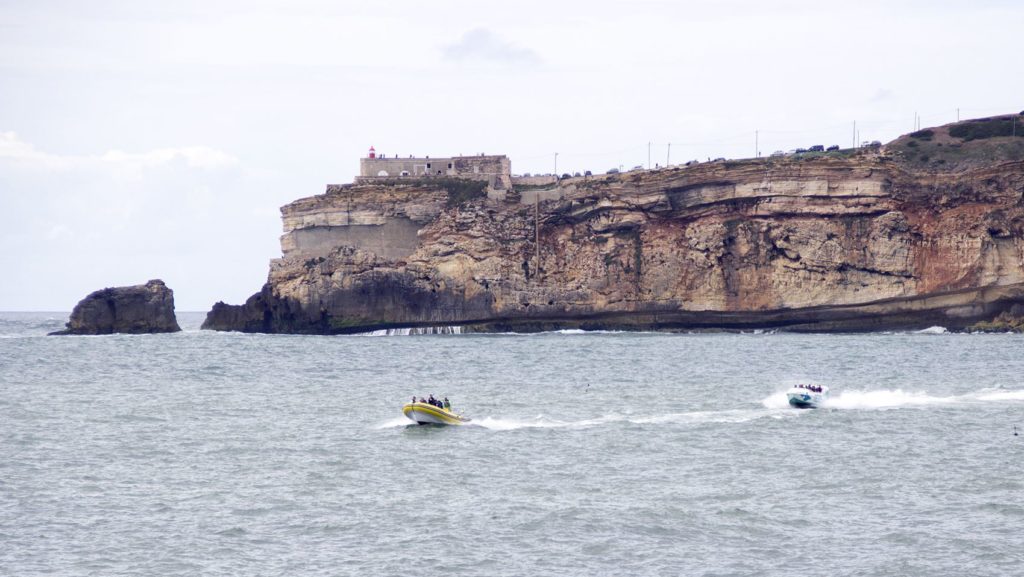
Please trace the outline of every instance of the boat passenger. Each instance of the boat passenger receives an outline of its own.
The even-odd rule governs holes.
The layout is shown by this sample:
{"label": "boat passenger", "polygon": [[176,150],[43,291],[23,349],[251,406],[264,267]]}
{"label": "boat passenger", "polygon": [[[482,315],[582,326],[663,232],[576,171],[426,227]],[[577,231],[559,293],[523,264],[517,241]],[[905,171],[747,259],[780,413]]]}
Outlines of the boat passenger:
{"label": "boat passenger", "polygon": [[450,410],[451,407],[449,399],[446,396],[443,400],[443,408],[446,410]]}

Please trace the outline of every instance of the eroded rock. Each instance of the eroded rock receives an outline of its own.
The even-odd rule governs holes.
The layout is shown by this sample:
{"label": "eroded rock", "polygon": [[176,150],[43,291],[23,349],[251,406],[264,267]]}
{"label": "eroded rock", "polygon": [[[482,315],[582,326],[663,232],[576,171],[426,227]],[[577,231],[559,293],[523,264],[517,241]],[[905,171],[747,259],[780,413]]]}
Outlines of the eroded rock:
{"label": "eroded rock", "polygon": [[[563,327],[660,329],[785,327],[796,330],[874,330],[925,327],[937,324],[960,328],[1024,302],[1024,158],[995,157],[991,162],[940,172],[941,168],[918,169],[880,150],[807,157],[761,158],[560,181],[558,194],[535,205],[480,199],[452,205],[440,189],[357,185],[333,187],[324,195],[298,200],[284,207],[283,257],[272,262],[266,286],[243,306],[217,304],[203,328],[268,332],[337,333],[395,327],[456,325],[483,330],[537,330]],[[305,243],[316,227],[318,244]],[[404,228],[382,226],[400,219]]]}
{"label": "eroded rock", "polygon": [[107,288],[93,292],[77,304],[72,312],[66,329],[50,334],[55,335],[95,335],[121,333],[138,334],[177,332],[181,330],[175,317],[173,291],[161,280],[151,280],[143,285]]}

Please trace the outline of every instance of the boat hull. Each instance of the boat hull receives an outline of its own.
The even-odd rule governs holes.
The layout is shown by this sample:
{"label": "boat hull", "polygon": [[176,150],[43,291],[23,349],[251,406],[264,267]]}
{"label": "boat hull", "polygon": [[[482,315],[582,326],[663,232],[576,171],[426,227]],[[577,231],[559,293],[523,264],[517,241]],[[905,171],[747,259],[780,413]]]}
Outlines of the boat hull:
{"label": "boat hull", "polygon": [[823,394],[802,390],[792,391],[787,393],[788,401],[791,406],[797,408],[819,408],[824,402],[826,397]]}
{"label": "boat hull", "polygon": [[425,403],[408,403],[403,408],[403,414],[408,418],[418,424],[425,425],[460,425],[468,423],[470,419],[441,408]]}

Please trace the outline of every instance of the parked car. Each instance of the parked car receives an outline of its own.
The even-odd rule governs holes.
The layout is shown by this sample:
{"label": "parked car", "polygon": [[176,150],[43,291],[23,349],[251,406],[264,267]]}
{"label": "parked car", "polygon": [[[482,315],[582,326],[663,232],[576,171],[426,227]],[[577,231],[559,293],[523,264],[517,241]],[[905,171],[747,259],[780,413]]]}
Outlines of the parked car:
{"label": "parked car", "polygon": [[699,161],[697,160],[692,160],[685,163],[685,166],[690,166],[699,164]]}
{"label": "parked car", "polygon": [[771,157],[781,157],[786,156],[784,152],[780,150],[777,150],[770,154]]}
{"label": "parked car", "polygon": [[802,154],[808,152],[808,150],[803,148],[797,148],[796,150],[795,148],[794,154]]}
{"label": "parked car", "polygon": [[833,151],[837,151],[839,150],[839,146],[834,144],[830,146],[825,150],[829,152]]}
{"label": "parked car", "polygon": [[584,173],[584,176],[588,177],[592,176],[592,172],[590,170],[586,170]]}
{"label": "parked car", "polygon": [[644,170],[644,167],[641,165],[637,165],[632,168],[633,171],[640,170]]}
{"label": "parked car", "polygon": [[713,162],[725,161],[726,159],[723,157],[718,157],[713,160]]}
{"label": "parked car", "polygon": [[611,168],[605,173],[608,174],[617,174],[620,172],[618,168]]}
{"label": "parked car", "polygon": [[824,146],[822,145],[814,145],[809,147],[808,151],[811,152],[823,152],[824,150]]}
{"label": "parked car", "polygon": [[563,173],[561,176],[562,179],[566,179],[571,178],[571,175],[568,173]]}

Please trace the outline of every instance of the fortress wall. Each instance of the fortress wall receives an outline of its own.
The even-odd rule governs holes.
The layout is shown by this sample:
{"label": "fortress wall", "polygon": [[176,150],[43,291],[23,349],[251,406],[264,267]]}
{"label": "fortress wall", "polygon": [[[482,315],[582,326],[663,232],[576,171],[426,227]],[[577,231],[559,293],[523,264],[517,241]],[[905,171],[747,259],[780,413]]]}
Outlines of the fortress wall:
{"label": "fortress wall", "polygon": [[[407,177],[438,176],[448,176],[481,180],[487,180],[491,188],[502,189],[511,188],[511,162],[505,155],[494,155],[490,156],[473,156],[426,158],[360,158],[360,175],[355,181],[365,181],[377,178],[390,178],[401,177],[403,171],[408,173]],[[386,172],[386,176],[380,174]]]}
{"label": "fortress wall", "polygon": [[489,180],[491,188],[507,190],[511,188],[511,163],[509,157],[502,155],[496,156],[460,157],[453,159],[457,171],[461,174],[467,174],[472,171],[477,171],[492,176]]}
{"label": "fortress wall", "polygon": [[[371,159],[363,157],[360,161],[360,177],[377,177],[380,171],[386,171],[389,177],[399,177],[403,171],[407,171],[410,176],[422,176],[427,174],[436,175],[438,170],[442,170],[445,175],[448,171],[447,167],[452,159],[442,158],[433,159],[427,158],[407,158],[383,159],[377,158]],[[430,169],[426,168],[429,163]]]}
{"label": "fortress wall", "polygon": [[513,185],[533,186],[550,185],[555,185],[558,181],[557,175],[539,175],[537,176],[516,176],[512,177],[512,181]]}
{"label": "fortress wall", "polygon": [[520,193],[521,196],[520,203],[529,205],[535,202],[543,202],[553,200],[561,200],[564,196],[563,188],[558,187],[553,187],[549,189],[538,189],[522,191]]}

